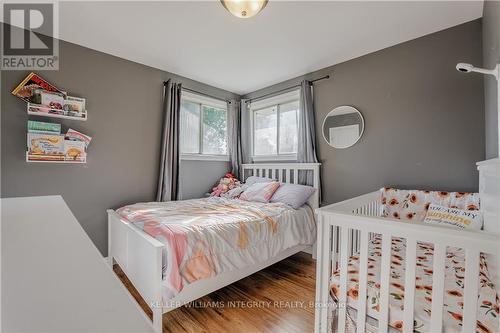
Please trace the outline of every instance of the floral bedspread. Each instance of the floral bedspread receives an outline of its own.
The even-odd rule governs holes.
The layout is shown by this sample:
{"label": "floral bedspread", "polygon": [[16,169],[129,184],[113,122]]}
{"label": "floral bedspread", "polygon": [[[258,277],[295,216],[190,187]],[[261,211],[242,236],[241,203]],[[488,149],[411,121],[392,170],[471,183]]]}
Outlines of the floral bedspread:
{"label": "floral bedspread", "polygon": [[[464,251],[456,248],[448,248],[445,264],[445,291],[443,317],[444,321],[443,332],[461,332],[463,308],[465,257]],[[417,243],[416,281],[414,319],[414,332],[429,332],[430,328],[432,293],[433,256],[433,245],[426,243]],[[392,328],[402,330],[403,325],[405,262],[406,245],[404,240],[397,238],[392,238],[392,246],[389,323]],[[483,333],[492,332],[499,332],[499,298],[488,272],[486,260],[482,255],[480,261],[479,295],[477,321],[477,332]],[[377,235],[369,242],[368,260],[367,315],[377,320],[379,319],[380,303],[379,304],[380,289],[381,236]],[[347,305],[357,310],[359,258],[357,255],[350,257],[348,271],[348,292]],[[331,295],[335,300],[339,293],[340,271],[335,271],[331,278]]]}
{"label": "floral bedspread", "polygon": [[164,244],[163,259],[163,301],[166,302],[176,296],[185,286],[198,280],[213,277],[221,273],[265,261],[286,249],[298,245],[310,245],[315,242],[316,228],[311,207],[305,206],[296,210],[282,203],[261,203],[214,197],[171,202],[161,202],[139,203],[123,207],[116,211],[119,215]]}

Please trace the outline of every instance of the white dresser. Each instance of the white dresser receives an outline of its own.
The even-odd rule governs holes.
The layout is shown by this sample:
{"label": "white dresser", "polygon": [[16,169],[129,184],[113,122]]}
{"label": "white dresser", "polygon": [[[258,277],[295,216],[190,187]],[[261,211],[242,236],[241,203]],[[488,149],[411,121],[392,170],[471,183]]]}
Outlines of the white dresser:
{"label": "white dresser", "polygon": [[154,332],[150,321],[111,270],[60,196],[1,199],[1,330],[4,332]]}

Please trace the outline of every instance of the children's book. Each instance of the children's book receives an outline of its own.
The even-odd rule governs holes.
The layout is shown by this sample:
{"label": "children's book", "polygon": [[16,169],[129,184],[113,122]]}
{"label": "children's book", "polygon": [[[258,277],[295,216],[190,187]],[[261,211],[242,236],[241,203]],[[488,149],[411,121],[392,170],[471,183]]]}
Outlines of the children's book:
{"label": "children's book", "polygon": [[55,123],[51,123],[36,121],[28,120],[28,132],[34,133],[38,133],[55,134],[57,135],[61,134],[61,124]]}
{"label": "children's book", "polygon": [[35,89],[42,89],[49,92],[54,92],[62,94],[65,96],[67,94],[63,91],[62,91],[42,78],[38,75],[32,72],[12,91],[12,94],[22,99],[27,102],[31,102],[32,97]]}

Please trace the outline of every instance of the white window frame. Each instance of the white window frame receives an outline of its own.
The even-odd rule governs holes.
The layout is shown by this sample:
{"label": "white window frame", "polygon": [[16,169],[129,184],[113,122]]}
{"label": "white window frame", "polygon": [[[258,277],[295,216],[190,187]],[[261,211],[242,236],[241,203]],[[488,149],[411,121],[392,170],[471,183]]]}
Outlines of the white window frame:
{"label": "white window frame", "polygon": [[[199,124],[200,128],[199,143],[199,153],[182,153],[182,151],[180,156],[181,160],[191,160],[214,161],[229,161],[230,159],[229,155],[228,120],[228,109],[226,101],[219,100],[196,94],[190,92],[182,91],[181,96],[181,100],[184,100],[195,103],[200,105],[200,120]],[[213,107],[225,110],[226,114],[226,141],[228,144],[226,151],[228,152],[225,154],[204,154],[203,151],[203,106]]]}
{"label": "white window frame", "polygon": [[[280,119],[280,105],[298,101],[300,100],[300,90],[298,89],[251,103],[250,108],[250,129],[251,127],[250,136],[250,140],[252,156],[252,160],[256,162],[269,161],[297,161],[297,153],[280,154],[279,151]],[[254,123],[255,123],[254,118],[256,112],[271,107],[277,107],[277,153],[270,155],[255,155],[254,134],[255,130]],[[297,112],[301,112],[300,108]]]}

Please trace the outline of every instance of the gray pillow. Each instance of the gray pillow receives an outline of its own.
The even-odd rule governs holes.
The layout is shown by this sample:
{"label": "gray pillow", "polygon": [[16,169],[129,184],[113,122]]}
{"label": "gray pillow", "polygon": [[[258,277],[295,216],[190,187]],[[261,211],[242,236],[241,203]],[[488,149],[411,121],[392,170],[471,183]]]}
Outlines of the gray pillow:
{"label": "gray pillow", "polygon": [[297,209],[304,205],[316,190],[316,189],[310,186],[301,185],[295,184],[282,183],[278,190],[274,194],[270,202],[279,202],[284,203],[289,205],[295,209]]}
{"label": "gray pillow", "polygon": [[245,184],[247,188],[252,185],[256,183],[265,183],[273,181],[273,179],[266,177],[251,176],[246,179]]}

